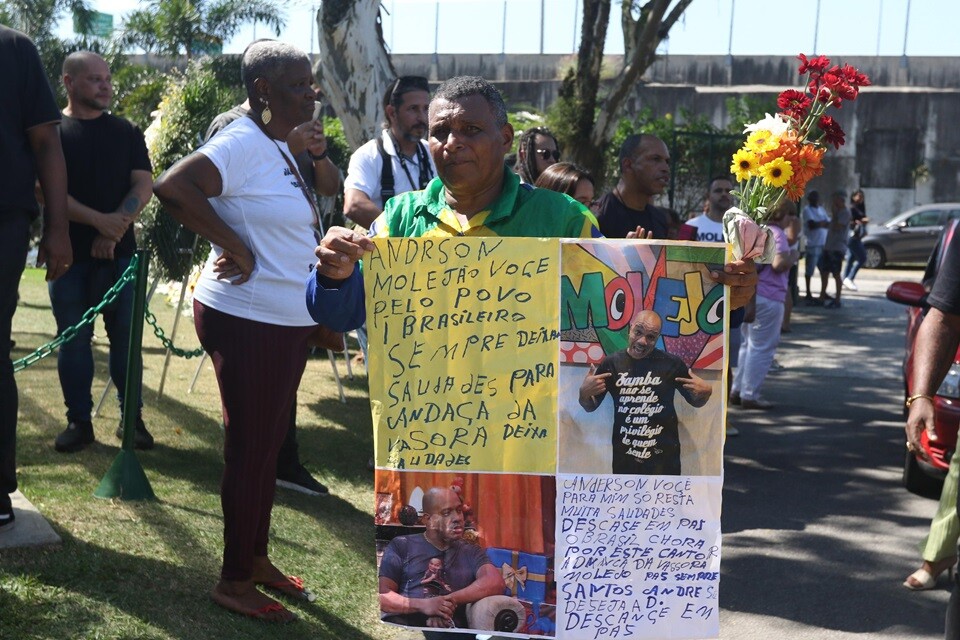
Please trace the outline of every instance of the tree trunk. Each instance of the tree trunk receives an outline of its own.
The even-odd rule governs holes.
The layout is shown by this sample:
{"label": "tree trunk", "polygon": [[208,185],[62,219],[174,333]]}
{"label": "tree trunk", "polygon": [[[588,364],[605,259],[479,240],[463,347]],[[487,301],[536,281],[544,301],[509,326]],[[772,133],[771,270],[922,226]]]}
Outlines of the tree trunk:
{"label": "tree trunk", "polygon": [[[624,103],[645,71],[654,62],[656,49],[692,1],[682,0],[664,17],[674,0],[649,0],[641,5],[637,0],[621,0],[621,22],[623,27],[625,44],[624,67],[617,75],[607,96],[602,101],[598,98],[599,80],[611,0],[585,0],[583,8],[583,24],[576,74],[565,81],[565,98],[570,99],[575,113],[575,133],[571,141],[575,160],[583,165],[602,181],[605,174],[605,151],[610,143]],[[633,9],[639,7],[639,17],[633,18]],[[575,144],[587,140],[589,144]]]}
{"label": "tree trunk", "polygon": [[[576,73],[565,80],[567,96],[572,96],[574,106],[573,141],[588,141],[592,138],[603,59],[604,45],[606,38],[610,12],[610,0],[584,0],[580,48],[579,46]],[[585,167],[599,181],[603,182],[604,148],[591,144],[574,144],[573,148],[575,161]]]}
{"label": "tree trunk", "polygon": [[384,44],[379,18],[380,0],[323,0],[316,16],[318,27],[319,49],[320,56],[317,73],[322,91],[342,122],[344,134],[351,147],[355,149],[374,137],[380,129],[380,124],[385,118],[382,107],[382,98],[396,74]]}

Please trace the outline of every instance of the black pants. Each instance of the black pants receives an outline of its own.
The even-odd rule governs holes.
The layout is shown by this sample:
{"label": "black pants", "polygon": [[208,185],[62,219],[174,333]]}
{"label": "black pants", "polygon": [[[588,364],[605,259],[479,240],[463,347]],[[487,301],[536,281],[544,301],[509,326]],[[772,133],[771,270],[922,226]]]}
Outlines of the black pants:
{"label": "black pants", "polygon": [[9,494],[17,489],[16,470],[16,435],[18,404],[18,394],[13,372],[11,353],[14,344],[12,340],[12,319],[16,310],[19,281],[24,270],[29,241],[30,217],[28,213],[20,211],[0,211],[0,502],[2,507],[8,507]]}

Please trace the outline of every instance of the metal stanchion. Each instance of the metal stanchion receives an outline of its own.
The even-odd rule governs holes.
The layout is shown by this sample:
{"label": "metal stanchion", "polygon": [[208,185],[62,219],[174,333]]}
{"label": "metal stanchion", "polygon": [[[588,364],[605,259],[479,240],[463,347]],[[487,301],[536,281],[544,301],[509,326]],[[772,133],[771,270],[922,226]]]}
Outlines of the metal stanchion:
{"label": "metal stanchion", "polygon": [[[182,311],[183,304],[185,297],[185,293],[191,278],[191,274],[189,271],[184,277],[181,283],[179,298],[176,307],[176,312],[174,317],[174,321],[169,340],[175,342]],[[158,399],[162,398],[169,364],[173,352],[168,348],[166,352],[157,393]],[[191,256],[195,253],[197,243],[199,236],[195,236],[192,248],[188,250],[183,248],[180,252]]]}
{"label": "metal stanchion", "polygon": [[124,500],[156,500],[155,495],[134,450],[135,427],[139,408],[139,397],[138,391],[142,377],[142,339],[146,299],[146,289],[149,255],[145,250],[138,250],[136,254],[138,261],[136,278],[133,282],[134,288],[133,319],[130,331],[130,340],[125,385],[126,391],[123,404],[123,437],[121,450],[94,493],[95,498],[113,498],[118,497]]}

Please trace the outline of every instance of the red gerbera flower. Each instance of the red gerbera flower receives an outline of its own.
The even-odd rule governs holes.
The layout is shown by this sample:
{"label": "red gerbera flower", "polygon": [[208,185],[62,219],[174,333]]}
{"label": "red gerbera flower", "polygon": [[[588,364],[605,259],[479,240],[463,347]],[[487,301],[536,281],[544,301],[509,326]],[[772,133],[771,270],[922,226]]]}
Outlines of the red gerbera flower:
{"label": "red gerbera flower", "polygon": [[857,88],[849,83],[846,72],[839,68],[840,67],[835,66],[823,74],[822,78],[824,85],[830,89],[832,93],[845,100],[855,100],[858,92]]}
{"label": "red gerbera flower", "polygon": [[814,58],[808,59],[806,55],[801,53],[797,56],[801,63],[799,70],[800,75],[805,75],[806,73],[813,72],[819,73],[826,69],[830,64],[830,60],[825,56],[821,55]]}
{"label": "red gerbera flower", "polygon": [[864,86],[870,86],[870,81],[868,77],[849,64],[845,64],[841,70],[841,72],[847,83],[858,89]]}
{"label": "red gerbera flower", "polygon": [[819,102],[828,103],[840,109],[842,105],[842,99],[836,93],[826,86],[820,86],[812,80],[808,88],[814,94]]}
{"label": "red gerbera flower", "polygon": [[823,133],[826,142],[833,145],[837,149],[845,143],[843,130],[839,125],[832,117],[824,115],[818,120],[818,126]]}
{"label": "red gerbera flower", "polygon": [[783,91],[778,97],[777,104],[780,109],[791,113],[791,115],[798,112],[804,112],[811,106],[811,100],[807,94],[803,92],[791,89]]}

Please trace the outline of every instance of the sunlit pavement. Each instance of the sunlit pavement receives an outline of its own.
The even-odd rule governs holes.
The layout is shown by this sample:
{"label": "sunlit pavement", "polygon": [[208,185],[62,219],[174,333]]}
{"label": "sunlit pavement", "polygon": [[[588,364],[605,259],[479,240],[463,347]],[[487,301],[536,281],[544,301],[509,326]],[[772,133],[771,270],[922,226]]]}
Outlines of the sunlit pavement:
{"label": "sunlit pavement", "polygon": [[900,584],[920,564],[917,545],[926,532],[937,503],[905,492],[900,483],[904,455],[903,396],[900,369],[904,345],[905,308],[885,300],[885,289],[892,280],[920,280],[922,270],[862,270],[856,280],[859,292],[843,291],[841,309],[799,306],[794,311],[791,333],[783,335],[777,359],[782,367],[768,376],[763,395],[777,405],[769,413],[731,408],[730,418],[742,433],[726,445],[723,517],[724,540],[721,587],[721,639],[808,638],[812,639],[895,638],[941,638],[949,586],[945,578],[933,592],[910,592]]}

